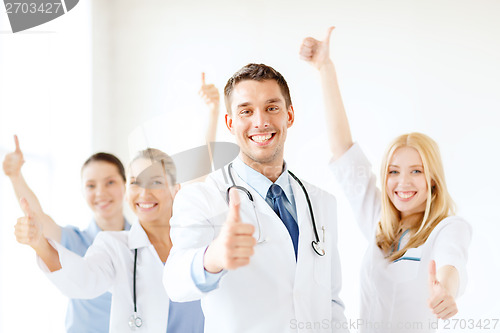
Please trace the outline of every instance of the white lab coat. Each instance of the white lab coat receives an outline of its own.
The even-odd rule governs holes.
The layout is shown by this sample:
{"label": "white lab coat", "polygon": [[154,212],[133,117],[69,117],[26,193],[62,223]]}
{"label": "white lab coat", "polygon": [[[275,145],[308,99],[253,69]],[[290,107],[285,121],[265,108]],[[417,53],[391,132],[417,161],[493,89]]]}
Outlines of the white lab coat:
{"label": "white lab coat", "polygon": [[[341,282],[340,264],[337,247],[336,202],[332,195],[304,182],[311,200],[320,238],[323,238],[322,227],[326,229],[325,238],[326,255],[320,258],[311,247],[314,236],[307,203],[303,192],[295,180],[290,179],[296,205],[299,229],[298,259],[296,263],[292,241],[283,223],[261,196],[233,172],[236,184],[247,188],[253,196],[265,243],[257,244],[249,265],[228,272],[222,276],[218,289],[203,294],[196,286],[191,276],[191,264],[197,251],[203,251],[218,234],[226,218],[228,207],[226,200],[226,191],[229,186],[224,180],[221,169],[207,177],[206,182],[193,184],[181,190],[176,197],[171,225],[172,249],[164,269],[164,286],[173,301],[191,301],[201,298],[202,308],[205,315],[205,331],[209,333],[233,332],[339,332],[348,330],[336,329],[345,325],[344,307],[339,297]],[[259,228],[251,202],[240,191],[241,205],[240,213],[244,223],[253,223],[256,229],[254,236],[258,238]]]}
{"label": "white lab coat", "polygon": [[[376,230],[381,210],[381,198],[380,191],[376,186],[376,180],[369,163],[357,143],[355,144],[336,161],[331,163],[331,168],[351,205],[356,221],[369,243],[361,268],[361,319],[356,326],[360,332],[381,333],[399,332],[403,333],[416,332],[414,333],[434,332],[436,319],[426,304],[429,296],[428,277],[429,260],[435,260],[438,269],[445,265],[453,266],[458,270],[460,283],[458,294],[462,295],[467,282],[466,265],[468,248],[471,236],[471,227],[461,217],[451,216],[443,219],[433,230],[425,243],[417,248],[409,248],[401,259],[390,263],[376,244]],[[401,248],[407,243],[407,239],[403,238]]]}
{"label": "white lab coat", "polygon": [[133,304],[133,284],[134,248],[138,248],[136,287],[138,315],[143,319],[142,332],[166,332],[169,309],[169,299],[162,285],[163,264],[140,223],[136,222],[131,227],[130,231],[107,231],[99,233],[83,258],[68,250],[58,243],[52,242],[59,254],[62,269],[50,273],[44,263],[39,258],[39,264],[51,281],[67,296],[71,298],[82,298],[87,299],[96,297],[108,290],[112,293],[112,298],[110,318],[110,332],[121,333],[131,331],[128,323],[134,309]]}

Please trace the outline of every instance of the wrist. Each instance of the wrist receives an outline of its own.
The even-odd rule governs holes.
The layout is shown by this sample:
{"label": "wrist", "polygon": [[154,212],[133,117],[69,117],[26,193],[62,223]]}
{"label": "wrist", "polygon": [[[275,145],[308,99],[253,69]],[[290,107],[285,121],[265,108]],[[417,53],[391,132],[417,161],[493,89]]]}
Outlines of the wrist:
{"label": "wrist", "polygon": [[42,253],[46,253],[52,247],[48,241],[43,235],[36,243],[30,245],[35,251],[40,257]]}
{"label": "wrist", "polygon": [[205,252],[203,260],[204,269],[208,272],[214,274],[221,272],[224,269],[221,267],[215,262],[216,260],[212,258],[212,254],[213,248],[211,244],[210,246],[208,246]]}
{"label": "wrist", "polygon": [[21,173],[19,172],[17,173],[9,174],[8,176],[12,183],[17,182],[21,180]]}
{"label": "wrist", "polygon": [[220,105],[218,103],[210,107],[210,114],[213,116],[218,116],[219,112]]}
{"label": "wrist", "polygon": [[329,71],[331,70],[335,70],[335,68],[333,62],[329,57],[326,61],[320,64],[319,63],[318,70],[321,72],[319,73],[324,73]]}

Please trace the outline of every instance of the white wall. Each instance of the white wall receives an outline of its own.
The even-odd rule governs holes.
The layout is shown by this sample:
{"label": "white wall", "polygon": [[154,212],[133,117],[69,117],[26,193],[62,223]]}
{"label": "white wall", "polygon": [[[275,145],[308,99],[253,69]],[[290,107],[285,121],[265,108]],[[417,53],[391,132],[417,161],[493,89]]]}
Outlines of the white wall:
{"label": "white wall", "polygon": [[[46,212],[62,225],[71,224],[83,227],[87,225],[90,217],[80,191],[80,166],[91,151],[91,80],[90,5],[84,2],[68,13],[53,21],[25,32],[12,34],[6,15],[2,10],[0,14],[0,158],[14,149],[13,135],[18,134],[26,163],[22,170],[26,179],[39,198]],[[67,299],[48,281],[37,267],[33,250],[16,242],[13,228],[17,218],[22,216],[9,181],[1,172],[0,178],[0,332],[63,332]]]}
{"label": "white wall", "polygon": [[[277,68],[288,79],[296,112],[296,122],[289,132],[287,158],[292,169],[304,178],[337,194],[337,188],[326,168],[328,154],[318,79],[313,69],[298,59],[297,53],[301,40],[310,34],[321,39],[328,25],[337,25],[332,38],[332,49],[354,138],[363,145],[377,171],[382,153],[390,139],[405,132],[418,131],[428,134],[439,143],[443,156],[449,188],[458,206],[458,213],[472,223],[474,235],[470,251],[470,279],[468,291],[460,303],[463,318],[492,316],[499,313],[499,292],[494,283],[500,276],[498,260],[487,260],[500,252],[495,236],[500,230],[500,215],[495,208],[500,199],[498,165],[500,90],[500,2],[494,0],[464,1],[449,0],[319,1],[188,1],[142,1],[120,0],[110,6],[110,67],[108,72],[111,88],[109,103],[113,125],[109,130],[113,137],[113,147],[125,155],[128,149],[126,139],[137,126],[161,115],[167,120],[188,110],[198,116],[179,124],[180,130],[162,134],[163,140],[155,140],[164,150],[169,140],[186,139],[195,132],[189,129],[203,120],[203,112],[196,111],[195,92],[199,83],[199,72],[206,71],[208,79],[222,89],[228,77],[247,62],[263,62]],[[345,286],[342,294],[350,317],[357,318],[357,273],[365,245],[355,227],[342,195],[338,193],[341,218],[339,229]],[[221,116],[218,140],[231,140]],[[157,129],[142,135],[149,138],[158,136],[164,125],[156,123]]]}
{"label": "white wall", "polygon": [[[326,168],[328,154],[318,81],[313,69],[299,60],[297,54],[301,40],[309,34],[321,38],[329,24],[337,26],[332,38],[332,49],[354,138],[362,144],[377,170],[383,150],[391,138],[408,131],[420,131],[430,135],[440,144],[450,190],[459,208],[458,212],[472,224],[474,231],[469,264],[470,280],[468,290],[459,304],[463,318],[493,318],[500,313],[498,282],[500,266],[496,257],[500,250],[496,236],[500,231],[500,215],[495,208],[500,200],[498,166],[500,92],[500,3],[496,0],[384,0],[380,1],[360,0],[263,1],[195,0],[182,2],[167,0],[96,0],[92,2],[93,37],[92,50],[92,99],[93,115],[91,149],[82,149],[70,170],[77,171],[82,160],[92,151],[103,150],[115,152],[126,161],[138,140],[168,151],[179,149],[175,144],[196,146],[200,141],[199,129],[204,127],[205,116],[196,97],[200,71],[207,71],[207,78],[221,89],[230,75],[248,62],[263,62],[277,68],[288,80],[296,113],[296,122],[289,132],[286,156],[291,168],[303,178],[337,194],[337,188]],[[339,231],[344,280],[342,296],[347,306],[346,314],[353,319],[358,315],[358,268],[364,249],[364,241],[355,227],[343,196],[338,193],[340,216]],[[15,126],[1,131],[2,147],[10,147],[10,136]],[[222,122],[221,111],[218,140],[232,140]],[[63,168],[64,163],[60,160],[49,169]],[[77,187],[77,175],[69,181],[72,188]],[[66,210],[54,205],[54,213],[59,214]],[[75,82],[79,77],[67,77],[65,82]],[[3,43],[0,55],[8,54]],[[28,80],[38,79],[40,74],[33,74]],[[81,11],[82,2],[71,13]],[[7,116],[2,112],[2,125]],[[32,134],[31,141],[41,136]],[[17,251],[28,251],[18,246]],[[33,147],[34,154],[41,151]]]}

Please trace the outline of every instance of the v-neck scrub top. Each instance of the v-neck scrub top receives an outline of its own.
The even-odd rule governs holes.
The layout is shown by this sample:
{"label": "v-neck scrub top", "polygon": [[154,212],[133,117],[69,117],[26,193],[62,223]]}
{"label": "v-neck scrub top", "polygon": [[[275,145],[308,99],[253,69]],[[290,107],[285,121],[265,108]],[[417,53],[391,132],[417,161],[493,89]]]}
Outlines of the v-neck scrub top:
{"label": "v-neck scrub top", "polygon": [[[376,186],[376,179],[370,164],[358,144],[355,144],[337,160],[330,163],[330,168],[336,177],[349,201],[358,225],[369,242],[361,267],[361,297],[360,324],[358,328],[360,332],[435,332],[429,325],[435,322],[436,318],[428,307],[427,300],[429,296],[428,277],[428,268],[430,260],[435,260],[437,269],[446,265],[454,266],[459,274],[459,296],[463,293],[467,280],[466,265],[471,235],[471,229],[468,223],[458,216],[451,216],[444,219],[436,226],[424,244],[416,248],[411,248],[399,259],[393,262],[388,261],[376,243],[376,230],[381,214],[381,192]],[[407,241],[407,237],[402,237],[400,246],[403,247]]]}

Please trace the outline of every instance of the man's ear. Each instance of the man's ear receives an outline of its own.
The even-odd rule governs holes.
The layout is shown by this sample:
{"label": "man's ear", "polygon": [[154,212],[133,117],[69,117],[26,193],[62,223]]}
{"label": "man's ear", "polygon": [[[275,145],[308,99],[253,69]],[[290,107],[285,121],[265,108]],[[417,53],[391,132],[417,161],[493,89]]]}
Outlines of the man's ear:
{"label": "man's ear", "polygon": [[287,126],[288,128],[292,126],[294,122],[294,110],[292,105],[290,105],[287,111],[288,120],[288,124]]}
{"label": "man's ear", "polygon": [[233,133],[232,128],[232,123],[233,121],[231,116],[227,113],[225,115],[225,119],[226,127],[231,131],[229,132]]}

